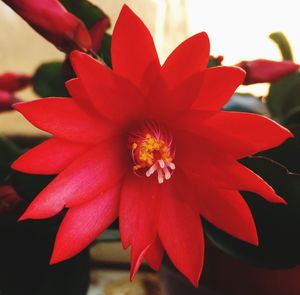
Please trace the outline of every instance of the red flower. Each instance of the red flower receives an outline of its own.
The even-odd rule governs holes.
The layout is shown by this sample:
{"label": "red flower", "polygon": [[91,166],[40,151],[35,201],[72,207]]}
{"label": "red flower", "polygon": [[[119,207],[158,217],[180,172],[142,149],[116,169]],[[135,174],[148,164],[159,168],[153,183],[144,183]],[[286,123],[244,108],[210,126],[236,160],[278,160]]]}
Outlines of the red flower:
{"label": "red flower", "polygon": [[10,72],[6,72],[8,73],[1,74],[0,77],[0,112],[11,110],[13,104],[20,101],[19,99],[15,97],[14,92],[20,90],[24,89],[26,87],[31,84],[31,80],[30,76],[23,74],[18,74]]}
{"label": "red flower", "polygon": [[0,90],[0,113],[6,111],[7,111],[12,109],[12,105],[16,102],[15,97],[10,93],[9,92]]}
{"label": "red flower", "polygon": [[58,0],[2,0],[15,11],[34,29],[49,41],[53,43],[57,47],[62,50],[67,52],[76,48],[84,50],[89,50],[92,45],[89,33],[83,22],[70,13],[60,4]]}
{"label": "red flower", "polygon": [[31,84],[31,77],[27,75],[23,74],[19,74],[10,72],[7,72],[0,75],[0,90],[8,91],[9,92],[13,92],[21,90]]}
{"label": "red flower", "polygon": [[101,48],[101,46],[102,40],[106,30],[108,29],[109,25],[109,19],[106,17],[105,17],[93,25],[89,31],[91,37],[92,43],[92,48],[95,53],[99,52]]}
{"label": "red flower", "polygon": [[243,61],[236,66],[243,68],[246,72],[246,77],[243,84],[247,85],[250,84],[269,82],[274,82],[298,70],[299,69],[299,65],[287,60],[281,61],[274,61],[262,59],[259,59],[251,61]]}
{"label": "red flower", "polygon": [[290,132],[269,119],[253,114],[226,112],[220,110],[244,79],[244,71],[235,67],[218,67],[206,69],[209,56],[209,40],[205,33],[198,34],[186,40],[172,53],[164,64],[160,65],[151,35],[142,22],[128,7],[124,6],[113,32],[112,49],[113,71],[84,53],[74,52],[70,57],[78,77],[66,83],[72,98],[53,98],[18,104],[16,108],[34,125],[53,134],[53,138],[43,143],[19,158],[13,165],[14,169],[30,173],[59,175],[34,199],[20,220],[50,218],[65,208],[69,208],[58,232],[51,263],[56,263],[74,255],[84,249],[119,216],[121,237],[124,248],[131,246],[131,279],[136,272],[143,258],[155,269],[159,267],[165,250],[176,267],[197,286],[203,265],[204,241],[200,215],[225,231],[245,241],[257,245],[258,241],[255,225],[248,207],[238,191],[243,190],[257,193],[270,202],[285,203],[265,181],[236,160],[278,145],[291,136]]}

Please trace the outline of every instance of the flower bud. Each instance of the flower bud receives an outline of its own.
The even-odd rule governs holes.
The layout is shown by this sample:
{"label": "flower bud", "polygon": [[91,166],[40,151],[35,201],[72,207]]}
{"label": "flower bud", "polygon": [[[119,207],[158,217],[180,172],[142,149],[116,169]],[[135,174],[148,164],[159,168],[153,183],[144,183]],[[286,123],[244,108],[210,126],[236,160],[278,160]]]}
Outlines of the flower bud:
{"label": "flower bud", "polygon": [[13,92],[21,90],[31,84],[31,77],[27,75],[23,74],[18,74],[10,72],[5,73],[0,75],[0,90],[6,91],[9,92]]}
{"label": "flower bud", "polygon": [[58,0],[2,0],[17,13],[34,29],[59,49],[65,52],[68,52],[74,49],[89,50],[91,47],[91,41],[89,33],[83,22],[69,12],[60,4]]}
{"label": "flower bud", "polygon": [[236,65],[247,71],[246,72],[246,77],[243,83],[245,85],[253,84],[257,83],[274,82],[296,71],[299,67],[299,65],[287,60],[281,61],[274,61],[263,59],[259,59],[251,61],[243,61]]}

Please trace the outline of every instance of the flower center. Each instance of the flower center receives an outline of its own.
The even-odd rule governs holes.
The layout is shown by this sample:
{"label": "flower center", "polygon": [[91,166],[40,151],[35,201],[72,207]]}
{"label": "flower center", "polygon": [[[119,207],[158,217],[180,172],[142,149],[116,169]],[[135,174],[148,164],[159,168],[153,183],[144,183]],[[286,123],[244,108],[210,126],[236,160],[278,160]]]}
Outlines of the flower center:
{"label": "flower center", "polygon": [[144,174],[149,177],[156,172],[159,184],[171,178],[172,173],[175,169],[175,164],[173,163],[175,154],[172,137],[169,131],[155,122],[147,121],[138,126],[140,127],[129,134],[129,146],[131,150],[133,162],[134,162],[133,171],[138,175]]}

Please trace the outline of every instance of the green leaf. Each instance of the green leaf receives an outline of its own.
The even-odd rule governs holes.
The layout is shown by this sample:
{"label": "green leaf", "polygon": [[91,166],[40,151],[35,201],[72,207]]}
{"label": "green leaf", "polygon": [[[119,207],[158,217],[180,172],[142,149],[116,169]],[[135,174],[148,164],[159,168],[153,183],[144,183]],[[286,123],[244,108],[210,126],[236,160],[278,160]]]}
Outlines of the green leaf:
{"label": "green leaf", "polygon": [[275,32],[271,34],[269,36],[278,46],[284,60],[289,60],[293,61],[293,55],[291,47],[287,38],[282,32]]}
{"label": "green leaf", "polygon": [[208,66],[207,66],[208,68],[213,67],[220,66],[221,64],[221,59],[222,61],[223,57],[218,57],[210,56],[209,59]]}
{"label": "green leaf", "polygon": [[278,81],[271,84],[268,96],[267,97],[267,105],[269,109],[272,116],[277,120],[283,123],[287,122],[288,117],[294,113],[294,108],[299,108],[300,104],[300,72],[295,72],[283,78]]}
{"label": "green leaf", "polygon": [[102,38],[101,48],[99,54],[100,56],[109,67],[112,68],[111,53],[111,42],[112,36],[106,33],[105,32],[103,39]]}
{"label": "green leaf", "polygon": [[[300,198],[300,175],[288,174],[286,169],[282,166],[264,158],[254,158],[243,159],[243,164],[264,178],[269,184],[273,186],[276,192],[287,201],[288,205],[276,204],[270,203],[266,201],[261,197],[253,193],[245,192],[241,193],[247,202],[252,212],[257,228],[259,239],[259,246],[257,247],[241,241],[221,231],[206,221],[204,222],[206,234],[213,243],[224,252],[241,260],[252,264],[258,266],[270,268],[288,268],[300,264]],[[300,152],[298,155],[298,164],[299,162]]]}
{"label": "green leaf", "polygon": [[91,3],[85,0],[60,0],[60,1],[65,8],[70,12],[83,21],[87,27],[87,28],[91,28],[95,23],[104,18],[107,17],[105,13],[99,8]]}
{"label": "green leaf", "polygon": [[16,146],[6,138],[4,137],[0,137],[0,184],[4,184],[6,180],[10,173],[10,166],[14,160],[15,160],[21,155],[21,151],[19,150],[17,146]]}
{"label": "green leaf", "polygon": [[43,64],[38,68],[33,77],[33,87],[35,92],[41,97],[53,97],[57,96],[64,97],[68,97],[69,95],[67,90],[65,86],[65,80],[66,78],[64,73],[63,62],[51,62]]}

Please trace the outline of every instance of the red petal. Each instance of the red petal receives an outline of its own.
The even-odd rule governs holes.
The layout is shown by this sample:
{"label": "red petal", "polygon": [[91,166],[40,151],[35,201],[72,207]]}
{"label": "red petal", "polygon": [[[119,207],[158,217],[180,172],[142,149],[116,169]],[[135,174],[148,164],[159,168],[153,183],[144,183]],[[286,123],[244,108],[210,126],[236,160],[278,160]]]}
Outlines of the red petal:
{"label": "red petal", "polygon": [[89,99],[88,95],[83,86],[81,82],[78,78],[74,78],[70,80],[68,80],[65,84],[65,85],[70,95],[75,99],[78,104],[85,106],[85,107],[89,105],[88,101]]}
{"label": "red petal", "polygon": [[204,140],[200,137],[192,133],[186,132],[173,132],[174,140],[176,143],[176,155],[175,162],[177,167],[181,167],[187,174],[195,174],[204,179],[208,183],[218,185],[224,184],[224,180],[222,168],[224,168],[233,161],[220,147]]}
{"label": "red petal", "polygon": [[243,81],[245,76],[245,72],[241,69],[237,67],[230,67],[220,66],[218,67],[210,68],[202,72],[203,76],[202,86],[198,98],[195,102],[193,106],[194,109],[217,110],[221,109],[234,93],[236,89]]}
{"label": "red petal", "polygon": [[4,2],[12,8],[16,12],[34,29],[49,41],[53,43],[57,47],[62,50],[67,52],[73,49],[78,48],[85,50],[91,49],[91,40],[87,29],[81,20],[77,18],[66,10],[59,2],[58,0],[4,0]]}
{"label": "red petal", "polygon": [[15,104],[14,108],[23,114],[25,118],[29,120],[33,125],[58,137],[64,139],[77,142],[95,143],[112,136],[116,132],[112,126],[95,117],[90,116],[80,108],[72,99],[64,98],[45,98],[29,102]]}
{"label": "red petal", "polygon": [[50,264],[54,264],[67,259],[77,254],[89,245],[93,241],[117,218],[119,205],[119,186],[116,186],[111,189],[101,194],[90,201],[76,207],[70,208],[64,218],[61,224],[57,235],[53,252],[51,259]]}
{"label": "red petal", "polygon": [[250,210],[247,204],[240,194],[239,192],[229,190],[203,189],[203,186],[199,188],[199,206],[200,214],[217,227],[226,232],[242,240],[255,245],[258,245],[258,238],[254,221]]}
{"label": "red petal", "polygon": [[[293,137],[292,133],[288,130],[275,122],[265,117],[259,115],[253,114],[242,113],[234,112],[219,112],[219,113],[209,119],[210,120],[205,121],[203,128],[209,127],[213,128],[217,130],[222,130],[223,133],[227,135],[236,137],[238,139],[245,140],[250,142],[252,146],[252,150],[251,154],[274,147],[280,144],[290,137]],[[234,144],[239,144],[238,142],[234,142]],[[226,144],[225,140],[223,144]]]}
{"label": "red petal", "polygon": [[161,243],[158,237],[157,237],[155,241],[153,243],[149,248],[144,256],[145,259],[152,269],[156,271],[159,271],[160,267],[162,262],[163,256],[164,251]]}
{"label": "red petal", "polygon": [[125,249],[131,244],[131,278],[133,278],[141,263],[143,256],[154,241],[157,235],[157,222],[160,210],[159,185],[155,179],[147,179],[143,177],[141,178],[131,172],[130,172],[125,179],[121,194],[120,213],[120,229],[123,246]]}
{"label": "red petal", "polygon": [[[172,122],[173,128],[182,131],[186,131],[185,136],[183,133],[181,141],[186,141],[185,137],[190,138],[191,144],[198,142],[201,146],[201,141],[206,143],[206,146],[219,149],[219,153],[221,153],[228,157],[236,159],[240,159],[258,152],[262,149],[258,148],[257,144],[247,137],[242,138],[241,136],[237,136],[234,132],[229,132],[220,126],[215,126],[212,124],[205,124],[214,116],[218,116],[219,112],[211,111],[204,111],[192,110],[184,113],[179,116]],[[190,136],[194,132],[194,139]],[[200,136],[197,140],[196,136]]]}
{"label": "red petal", "polygon": [[223,169],[224,177],[226,176],[228,185],[227,187],[242,191],[248,191],[256,193],[260,195],[268,201],[276,203],[287,203],[282,198],[277,195],[273,188],[269,185],[259,176],[249,169],[237,162],[233,162],[230,166],[229,164],[224,171]]}
{"label": "red petal", "polygon": [[74,143],[56,138],[52,138],[48,140],[30,150],[17,159],[12,165],[13,169],[24,172],[34,174],[58,174],[69,165],[70,165],[73,160],[89,148],[87,145],[80,144],[78,143]]}
{"label": "red petal", "polygon": [[141,20],[133,12],[128,6],[124,5],[114,28],[112,39],[112,47],[111,51],[112,57],[113,70],[122,76],[127,78],[138,87],[143,86],[148,88],[149,86],[156,77],[160,69],[160,66],[158,57],[152,37],[149,31]]}
{"label": "red petal", "polygon": [[142,115],[145,102],[142,95],[138,91],[129,81],[115,75],[112,70],[85,54],[76,51],[71,54],[71,60],[75,70],[80,80],[90,99],[89,103],[95,107],[102,115],[114,121],[128,123],[128,121],[133,120]]}
{"label": "red petal", "polygon": [[125,157],[122,152],[124,147],[119,140],[111,140],[98,145],[80,157],[69,166],[54,179],[33,201],[22,216],[20,220],[29,219],[41,219],[50,217],[56,214],[62,210],[64,206],[69,207],[76,206],[89,200],[105,191],[119,181],[123,176],[127,165],[124,160]]}
{"label": "red petal", "polygon": [[162,196],[162,203],[161,207],[162,213],[159,220],[159,237],[168,255],[176,267],[180,271],[197,287],[202,270],[204,258],[204,240],[201,222],[199,215],[178,198],[176,196],[176,192],[167,189],[166,185],[164,185],[165,189]]}
{"label": "red petal", "polygon": [[174,86],[179,84],[194,74],[198,73],[206,68],[209,58],[209,54],[210,46],[208,37],[206,33],[202,32],[191,37],[186,40],[179,45],[171,54],[167,59],[162,67],[161,71],[162,75],[167,82],[169,86]]}
{"label": "red petal", "polygon": [[103,37],[105,33],[106,29],[108,29],[109,25],[109,19],[106,17],[104,17],[104,18],[94,24],[92,28],[89,31],[91,36],[92,42],[92,47],[93,51],[97,53],[101,49],[101,45]]}
{"label": "red petal", "polygon": [[201,88],[201,81],[202,73],[196,73],[172,89],[169,88],[163,80],[158,78],[153,86],[149,92],[147,99],[148,99],[150,110],[153,115],[161,121],[163,120],[168,121],[173,117],[179,112],[185,111],[189,109],[198,96]]}

